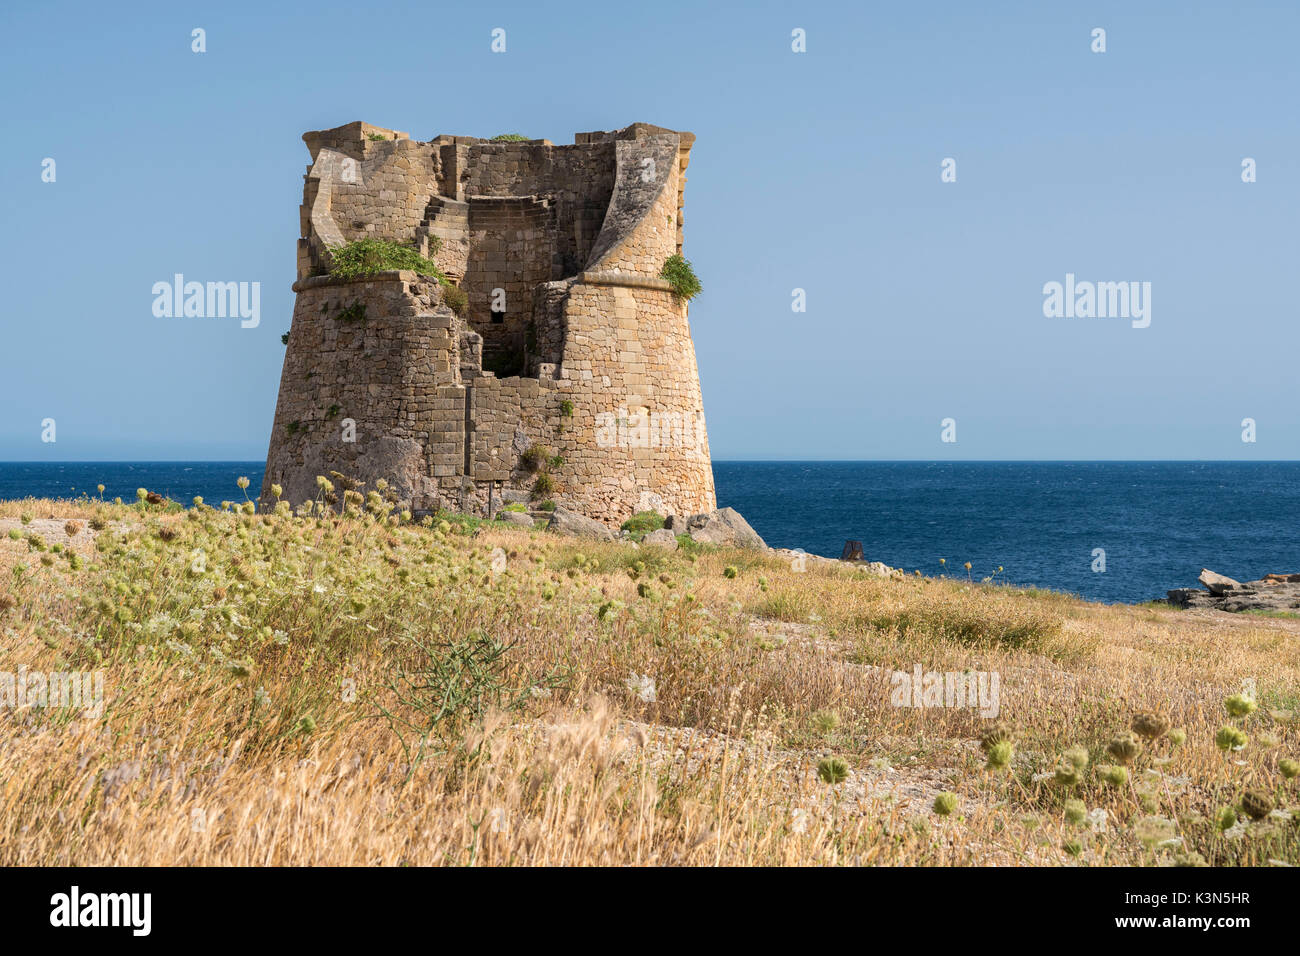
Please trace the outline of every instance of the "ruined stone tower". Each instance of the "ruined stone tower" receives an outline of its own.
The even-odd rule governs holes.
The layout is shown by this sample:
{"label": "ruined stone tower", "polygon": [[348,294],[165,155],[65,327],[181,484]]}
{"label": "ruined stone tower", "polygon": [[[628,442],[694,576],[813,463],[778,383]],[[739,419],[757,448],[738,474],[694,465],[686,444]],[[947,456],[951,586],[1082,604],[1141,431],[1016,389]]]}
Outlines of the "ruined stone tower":
{"label": "ruined stone tower", "polygon": [[[297,293],[263,483],[264,501],[275,483],[292,504],[317,497],[316,476],[336,471],[368,483],[384,477],[404,504],[417,511],[438,509],[482,510],[491,492],[504,500],[547,499],[600,520],[614,523],[645,507],[676,515],[713,510],[715,498],[697,368],[685,304],[659,275],[666,258],[681,251],[684,174],[694,136],[640,123],[614,132],[581,133],[569,147],[542,140],[497,142],[453,135],[417,143],[403,133],[359,123],[303,135],[311,155],[301,209]],[[399,242],[429,256],[468,300],[458,315],[439,280],[403,270],[344,280],[329,276],[332,248],[367,237]],[[550,489],[540,486],[534,469],[542,449],[547,451]]]}

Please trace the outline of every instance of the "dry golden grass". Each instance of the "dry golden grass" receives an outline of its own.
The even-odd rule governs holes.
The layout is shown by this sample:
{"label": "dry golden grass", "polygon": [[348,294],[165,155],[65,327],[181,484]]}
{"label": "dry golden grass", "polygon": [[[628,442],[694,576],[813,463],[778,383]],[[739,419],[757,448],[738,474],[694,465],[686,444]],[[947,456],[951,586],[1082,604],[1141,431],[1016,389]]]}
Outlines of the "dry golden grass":
{"label": "dry golden grass", "polygon": [[[461,521],[415,527],[385,513],[298,517],[79,502],[0,502],[0,672],[102,671],[107,699],[98,718],[68,708],[0,705],[0,863],[9,865],[930,864],[1300,863],[1300,795],[1281,762],[1300,757],[1300,622],[1148,607],[1105,607],[1058,595],[946,580],[877,578],[838,564],[813,563],[801,574],[773,553],[637,549]],[[970,708],[893,706],[890,674],[923,670],[995,672],[1015,749],[1008,768],[988,770],[978,740],[992,721]],[[1163,714],[1187,739],[1150,742],[1119,784],[1106,783],[1107,743],[1144,710]],[[1258,789],[1283,812],[1221,829],[1218,815]],[[1090,761],[1074,784],[1051,779],[1069,747],[1086,747]],[[1223,701],[1253,680],[1260,705],[1250,716],[1228,716]],[[1227,724],[1249,736],[1242,751],[1220,751],[1214,737]],[[818,764],[843,760],[844,780],[824,783]],[[956,794],[951,815],[934,812],[936,796]]]}

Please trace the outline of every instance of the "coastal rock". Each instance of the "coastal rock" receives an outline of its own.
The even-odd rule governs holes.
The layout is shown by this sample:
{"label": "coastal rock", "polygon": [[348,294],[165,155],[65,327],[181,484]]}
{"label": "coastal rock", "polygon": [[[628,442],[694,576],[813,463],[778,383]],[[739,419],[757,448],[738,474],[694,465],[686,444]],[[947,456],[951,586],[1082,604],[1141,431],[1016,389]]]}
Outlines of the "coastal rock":
{"label": "coastal rock", "polygon": [[533,518],[525,513],[514,511],[502,511],[497,514],[496,519],[501,522],[524,527],[533,528],[535,523]]}
{"label": "coastal rock", "polygon": [[557,508],[547,526],[548,530],[556,533],[604,541],[614,541],[614,535],[610,528],[595,520],[563,508]]}
{"label": "coastal rock", "polygon": [[1245,583],[1234,582],[1234,586],[1216,594],[1211,591],[1192,588],[1173,589],[1167,592],[1168,602],[1176,606],[1194,608],[1209,608],[1232,612],[1251,611],[1267,611],[1300,615],[1300,581],[1280,581],[1273,577]]}
{"label": "coastal rock", "polygon": [[1214,596],[1221,596],[1229,590],[1240,588],[1241,584],[1233,579],[1218,574],[1208,569],[1203,568],[1197,578]]}
{"label": "coastal rock", "polygon": [[1263,576],[1261,583],[1269,585],[1284,583],[1300,583],[1300,573],[1286,574],[1270,573]]}
{"label": "coastal rock", "polygon": [[647,545],[661,547],[674,552],[678,547],[678,541],[672,531],[666,528],[661,528],[646,534],[642,540],[642,544]]}
{"label": "coastal rock", "polygon": [[735,509],[727,507],[709,513],[693,515],[686,520],[686,530],[696,542],[728,547],[762,549],[767,547],[764,541]]}

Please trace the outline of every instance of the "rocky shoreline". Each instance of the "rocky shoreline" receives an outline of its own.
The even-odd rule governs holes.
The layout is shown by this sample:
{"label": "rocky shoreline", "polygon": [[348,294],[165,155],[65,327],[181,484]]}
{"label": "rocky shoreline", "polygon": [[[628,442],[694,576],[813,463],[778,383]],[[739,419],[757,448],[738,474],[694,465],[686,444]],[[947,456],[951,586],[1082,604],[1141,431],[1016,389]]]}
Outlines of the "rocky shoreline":
{"label": "rocky shoreline", "polygon": [[1167,600],[1172,605],[1191,608],[1208,608],[1232,612],[1257,611],[1300,614],[1300,573],[1283,574],[1270,573],[1257,580],[1243,583],[1203,568],[1198,577],[1205,589],[1191,588],[1172,589],[1167,592]]}

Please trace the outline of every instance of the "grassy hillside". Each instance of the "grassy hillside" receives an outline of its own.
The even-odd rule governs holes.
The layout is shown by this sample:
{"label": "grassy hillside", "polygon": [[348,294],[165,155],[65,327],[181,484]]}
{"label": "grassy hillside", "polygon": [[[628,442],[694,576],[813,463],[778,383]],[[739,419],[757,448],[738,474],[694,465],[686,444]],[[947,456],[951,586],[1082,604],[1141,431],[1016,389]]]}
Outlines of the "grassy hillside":
{"label": "grassy hillside", "polygon": [[[411,525],[374,498],[347,518],[78,502],[0,502],[0,671],[102,671],[106,704],[97,719],[63,707],[0,706],[0,865],[133,864],[1076,864],[1300,862],[1300,799],[1292,761],[1300,758],[1300,621],[1154,607],[1102,607],[1059,595],[954,580],[876,577],[837,563],[810,562],[802,573],[777,554],[599,544],[460,519]],[[968,707],[900,707],[891,702],[891,673],[996,671],[1000,694],[997,722]],[[1140,727],[1156,739],[1124,740],[1137,714]],[[1256,698],[1234,698],[1252,680]]]}

